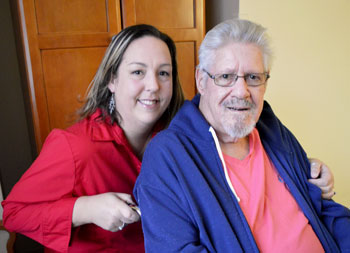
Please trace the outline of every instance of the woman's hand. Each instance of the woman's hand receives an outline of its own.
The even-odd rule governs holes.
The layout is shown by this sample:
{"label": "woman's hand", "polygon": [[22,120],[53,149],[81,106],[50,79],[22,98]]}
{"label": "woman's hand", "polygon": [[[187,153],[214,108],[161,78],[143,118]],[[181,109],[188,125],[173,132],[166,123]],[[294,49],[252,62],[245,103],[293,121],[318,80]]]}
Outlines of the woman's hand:
{"label": "woman's hand", "polygon": [[75,203],[73,210],[72,221],[73,227],[75,227],[90,223],[92,223],[106,230],[113,232],[120,230],[127,224],[133,223],[139,221],[140,217],[137,212],[130,208],[128,204],[135,204],[129,194],[108,192],[110,193],[101,194],[90,196],[83,196],[78,198]]}
{"label": "woman's hand", "polygon": [[334,186],[334,178],[332,173],[328,166],[324,164],[324,163],[317,159],[312,158],[308,158],[311,165],[311,179],[308,180],[309,182],[314,184],[319,187],[322,191],[322,198],[326,199],[330,199],[335,195]]}

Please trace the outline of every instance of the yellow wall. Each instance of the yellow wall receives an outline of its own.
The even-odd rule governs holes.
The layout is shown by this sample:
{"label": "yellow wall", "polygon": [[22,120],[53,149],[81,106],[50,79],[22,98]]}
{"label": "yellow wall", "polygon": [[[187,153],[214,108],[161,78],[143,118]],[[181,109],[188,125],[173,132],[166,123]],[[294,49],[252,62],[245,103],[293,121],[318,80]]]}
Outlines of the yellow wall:
{"label": "yellow wall", "polygon": [[296,0],[290,1],[268,0],[261,1],[251,0],[242,0],[240,4],[240,18],[249,19],[259,23],[268,28],[272,41],[275,56],[267,91],[266,97],[283,123],[294,133],[310,157],[320,158],[333,170],[335,177],[335,189],[337,193],[334,199],[350,208],[350,112],[350,0]]}

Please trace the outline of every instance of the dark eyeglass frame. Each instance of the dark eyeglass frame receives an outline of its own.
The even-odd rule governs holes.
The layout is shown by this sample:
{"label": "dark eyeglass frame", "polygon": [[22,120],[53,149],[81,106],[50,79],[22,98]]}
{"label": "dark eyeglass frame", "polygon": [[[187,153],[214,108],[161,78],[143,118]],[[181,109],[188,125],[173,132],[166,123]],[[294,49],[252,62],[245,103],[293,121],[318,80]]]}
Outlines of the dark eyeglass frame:
{"label": "dark eyeglass frame", "polygon": [[[238,78],[243,78],[249,87],[257,87],[262,85],[265,84],[270,77],[269,73],[268,72],[258,73],[246,73],[245,75],[241,76],[238,75],[234,73],[220,74],[213,75],[204,69],[203,70],[210,78],[214,80],[214,82],[217,86],[224,87],[231,87],[237,82]],[[218,77],[224,75],[233,75],[233,77],[234,77],[232,81],[226,85],[221,85],[217,83]],[[256,84],[251,84],[247,79],[247,78],[252,75],[261,76],[265,77],[265,80],[260,83]]]}

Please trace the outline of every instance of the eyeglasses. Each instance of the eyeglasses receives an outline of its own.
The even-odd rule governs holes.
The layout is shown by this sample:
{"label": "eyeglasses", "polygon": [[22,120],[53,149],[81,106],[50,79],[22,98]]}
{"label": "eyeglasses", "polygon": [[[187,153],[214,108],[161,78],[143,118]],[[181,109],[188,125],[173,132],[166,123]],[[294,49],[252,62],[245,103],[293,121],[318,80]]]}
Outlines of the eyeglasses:
{"label": "eyeglasses", "polygon": [[214,83],[219,86],[226,87],[230,87],[234,85],[238,79],[239,78],[243,78],[247,84],[249,86],[254,87],[259,86],[266,83],[266,82],[270,77],[270,76],[267,72],[261,73],[248,73],[242,76],[240,76],[234,73],[227,74],[223,74],[211,75],[210,73],[203,69],[203,70],[210,78],[214,80]]}

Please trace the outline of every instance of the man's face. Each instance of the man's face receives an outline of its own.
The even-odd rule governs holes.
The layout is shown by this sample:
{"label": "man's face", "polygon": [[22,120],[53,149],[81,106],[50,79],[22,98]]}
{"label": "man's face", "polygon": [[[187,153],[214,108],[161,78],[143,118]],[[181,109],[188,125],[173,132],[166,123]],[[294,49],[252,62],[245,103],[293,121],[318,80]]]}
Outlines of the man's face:
{"label": "man's face", "polygon": [[[263,106],[263,99],[266,88],[266,84],[255,87],[249,87],[243,78],[239,78],[232,87],[223,87],[217,86],[211,78],[203,71],[197,70],[196,76],[197,88],[201,95],[200,105],[199,107],[204,116],[209,123],[217,132],[219,139],[223,140],[235,140],[247,136],[253,129],[261,113]],[[208,71],[211,75],[236,73],[240,76],[250,73],[264,73],[263,57],[261,51],[256,45],[231,42],[217,50],[213,59],[213,63]]]}

